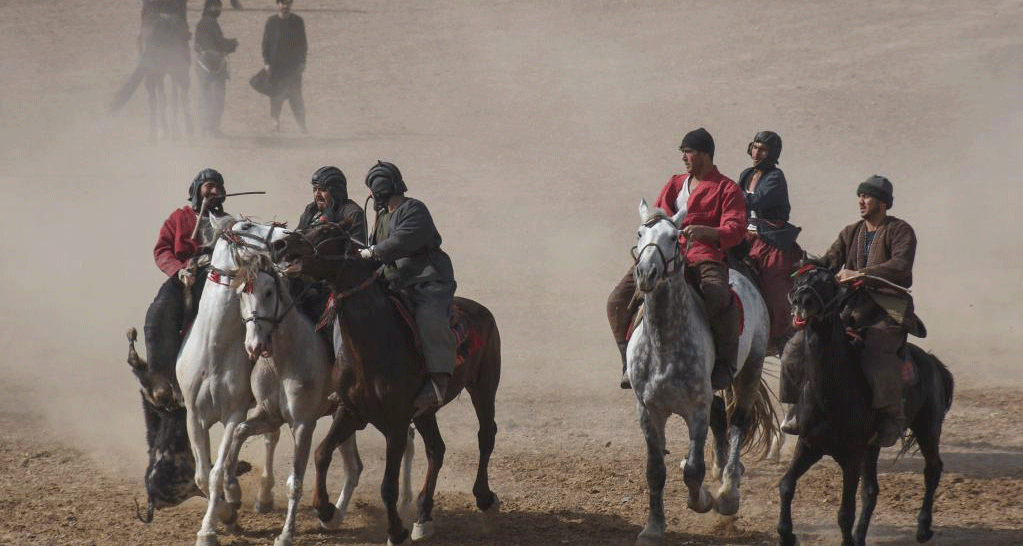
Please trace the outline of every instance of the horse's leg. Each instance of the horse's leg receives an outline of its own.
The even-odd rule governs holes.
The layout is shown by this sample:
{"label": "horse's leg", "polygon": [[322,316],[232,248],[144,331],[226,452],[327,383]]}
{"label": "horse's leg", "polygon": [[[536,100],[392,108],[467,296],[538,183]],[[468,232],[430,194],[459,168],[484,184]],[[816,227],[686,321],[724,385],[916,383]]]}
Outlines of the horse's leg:
{"label": "horse's leg", "polygon": [[497,430],[495,419],[495,405],[496,387],[483,389],[480,384],[467,387],[479,421],[478,442],[480,456],[479,460],[476,480],[473,487],[473,491],[477,507],[484,512],[497,511],[499,507],[499,500],[490,488],[488,471],[489,461],[494,448]]}
{"label": "horse's leg", "polygon": [[196,546],[218,546],[218,541],[216,535],[216,524],[220,499],[224,481],[225,465],[231,449],[235,428],[244,418],[244,411],[226,420],[224,424],[224,431],[216,461],[210,471],[209,476],[209,490],[208,507],[200,529],[197,534]]}
{"label": "horse's leg", "polygon": [[281,533],[274,542],[274,546],[292,546],[298,504],[302,495],[304,474],[308,463],[311,446],[312,436],[316,423],[315,418],[309,421],[296,423],[293,428],[293,434],[295,441],[294,455],[292,473],[288,480],[288,492],[289,498],[286,519]]}
{"label": "horse's leg", "polygon": [[796,484],[800,477],[823,457],[823,452],[809,446],[804,440],[798,440],[788,470],[779,483],[780,505],[777,531],[779,535],[779,546],[793,546],[798,543],[796,537],[793,533],[793,525],[791,511],[791,507],[796,488]]}
{"label": "horse's leg", "polygon": [[410,424],[408,428],[408,439],[402,462],[401,480],[399,490],[399,512],[402,516],[403,520],[407,518],[411,520],[414,516],[412,508],[413,499],[412,486],[412,467],[414,459],[415,449],[415,428]]}
{"label": "horse's leg", "polygon": [[699,408],[690,408],[687,414],[683,415],[688,427],[690,440],[688,453],[686,459],[682,461],[683,480],[689,491],[689,496],[687,504],[690,509],[699,513],[705,513],[714,507],[714,499],[710,494],[704,482],[706,470],[704,454],[706,441],[709,425],[710,404]]}
{"label": "horse's leg", "polygon": [[647,450],[646,478],[648,483],[649,503],[649,509],[647,523],[637,539],[637,545],[650,544],[655,544],[660,541],[666,529],[663,500],[663,493],[666,477],[666,470],[664,458],[665,442],[665,425],[667,418],[667,414],[654,414],[646,407],[637,402],[638,411],[640,415],[640,425],[646,441]]}
{"label": "horse's leg", "polygon": [[872,515],[876,506],[879,489],[877,473],[878,469],[878,460],[881,446],[875,445],[869,445],[863,463],[863,485],[861,493],[861,509],[854,536],[855,543],[859,546],[865,546],[865,540]]}
{"label": "horse's leg", "polygon": [[224,494],[226,502],[231,508],[223,522],[233,528],[237,515],[237,510],[241,504],[241,492],[236,473],[237,463],[241,449],[248,438],[254,435],[263,434],[270,436],[279,436],[280,423],[258,407],[256,412],[235,428],[230,452],[226,464]]}
{"label": "horse's leg", "polygon": [[425,539],[433,535],[435,531],[432,519],[433,498],[439,472],[442,466],[445,452],[445,446],[439,429],[437,425],[435,414],[429,413],[413,420],[423,440],[428,464],[424,484],[417,498],[417,504],[418,512],[411,536],[414,541]]}
{"label": "horse's leg", "polygon": [[264,514],[272,511],[274,506],[274,500],[272,491],[275,484],[274,471],[274,462],[275,450],[280,437],[280,428],[277,428],[271,432],[264,434],[264,440],[265,462],[261,475],[254,503],[254,510],[258,513]]}
{"label": "horse's leg", "polygon": [[363,464],[359,455],[355,434],[351,434],[337,449],[341,457],[345,473],[345,483],[335,505],[335,510],[333,516],[329,521],[321,522],[322,527],[329,530],[335,530],[340,529],[349,504],[363,470]]}
{"label": "horse's leg", "polygon": [[188,67],[183,68],[186,72],[185,80],[180,82],[181,96],[181,106],[184,119],[186,136],[192,137],[194,133],[194,128],[191,113],[190,91],[187,79],[187,73]]}
{"label": "horse's leg", "polygon": [[196,485],[204,494],[209,495],[209,475],[211,468],[209,429],[202,424],[194,408],[188,408],[186,415],[186,427],[195,461],[195,471],[194,480]]}
{"label": "horse's leg", "polygon": [[332,520],[336,510],[334,505],[330,503],[326,488],[326,477],[332,458],[332,451],[348,439],[361,425],[352,414],[345,411],[342,405],[335,413],[330,429],[315,451],[315,458],[316,478],[312,503],[317,512],[321,526],[325,526]]}
{"label": "horse's leg", "polygon": [[400,429],[386,431],[386,460],[384,474],[381,487],[381,496],[387,512],[388,520],[388,544],[402,544],[410,535],[404,527],[397,510],[399,476],[401,468],[401,464],[408,440],[407,427],[403,425]]}
{"label": "horse's leg", "polygon": [[[925,461],[924,475],[925,489],[924,498],[918,516],[918,523],[916,535],[917,542],[925,543],[931,540],[934,535],[932,528],[932,513],[934,497],[943,469],[943,464],[939,449],[940,428],[944,407],[924,417],[918,416],[914,423],[913,432],[916,437],[920,451]],[[928,405],[937,405],[941,402],[929,401]]]}
{"label": "horse's leg", "polygon": [[843,483],[842,498],[837,517],[837,521],[841,531],[843,540],[843,546],[855,546],[855,542],[852,534],[855,517],[856,501],[856,495],[863,466],[862,454],[858,457],[844,457],[837,460],[842,470]]}
{"label": "horse's leg", "polygon": [[726,403],[722,397],[717,395],[712,398],[709,426],[714,438],[714,450],[713,473],[715,478],[721,479],[722,475],[727,459],[727,447],[728,443]]}
{"label": "horse's leg", "polygon": [[149,107],[148,126],[148,140],[150,144],[154,144],[157,139],[157,123],[158,101],[156,86],[155,77],[151,75],[145,75],[145,85],[147,93],[147,98]]}

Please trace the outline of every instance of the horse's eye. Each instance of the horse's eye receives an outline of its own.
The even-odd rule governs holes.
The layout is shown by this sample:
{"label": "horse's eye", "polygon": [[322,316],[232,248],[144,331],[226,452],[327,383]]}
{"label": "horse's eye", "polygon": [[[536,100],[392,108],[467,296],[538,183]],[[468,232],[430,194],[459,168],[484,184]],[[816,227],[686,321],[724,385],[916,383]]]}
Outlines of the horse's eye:
{"label": "horse's eye", "polygon": [[265,290],[265,296],[266,298],[270,298],[272,296],[272,292],[271,290],[267,290],[266,292]]}

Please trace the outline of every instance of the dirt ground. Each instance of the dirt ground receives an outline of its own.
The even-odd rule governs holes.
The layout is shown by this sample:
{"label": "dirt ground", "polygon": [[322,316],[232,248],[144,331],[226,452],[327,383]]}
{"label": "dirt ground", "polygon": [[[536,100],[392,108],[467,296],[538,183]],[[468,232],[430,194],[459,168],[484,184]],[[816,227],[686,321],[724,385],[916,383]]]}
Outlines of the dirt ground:
{"label": "dirt ground", "polygon": [[[232,213],[294,222],[310,198],[309,175],[321,165],[336,164],[347,173],[352,197],[364,199],[363,175],[378,158],[398,163],[413,195],[428,204],[454,262],[460,293],[488,305],[501,327],[504,368],[498,402],[498,444],[491,465],[491,484],[504,502],[500,517],[485,522],[472,504],[476,423],[467,396],[440,412],[448,452],[438,488],[434,544],[631,544],[646,518],[645,453],[631,393],[617,389],[619,362],[604,319],[605,296],[627,267],[641,196],[651,201],[671,174],[683,170],[676,149],[684,132],[703,125],[716,137],[718,168],[733,178],[749,163],[745,145],[758,129],[776,130],[786,142],[782,157],[803,247],[819,254],[856,215],[854,186],[872,173],[886,174],[895,184],[895,215],[912,223],[920,240],[912,289],[931,336],[919,342],[946,361],[959,383],[942,442],[945,466],[933,516],[939,544],[1023,544],[1023,427],[1015,417],[1023,399],[1018,352],[1023,284],[1016,216],[1023,205],[1016,166],[1023,118],[1017,95],[1023,81],[1023,6],[1018,1],[756,2],[446,0],[434,2],[298,0],[294,10],[306,20],[311,50],[304,84],[311,133],[302,136],[285,108],[282,134],[271,133],[268,106],[246,83],[260,67],[259,40],[271,1],[244,0],[247,10],[224,12],[220,25],[242,44],[232,59],[223,139],[170,138],[146,144],[144,89],[116,116],[105,108],[136,63],[137,1],[116,7],[83,0],[0,2],[0,181],[4,254],[0,270],[0,545],[191,545],[205,505],[199,498],[160,512],[149,526],[134,520],[134,498],[144,498],[145,441],[136,382],[125,362],[124,328],[139,325],[162,277],[150,258],[156,231],[172,209],[182,206],[191,177],[206,165],[222,170],[229,191],[266,190],[268,196],[231,198],[225,207]],[[685,426],[676,418],[669,428],[668,544],[775,544],[777,486],[784,464],[748,460],[738,518],[694,514],[685,508],[679,463],[685,450]],[[300,511],[296,544],[380,544],[385,538],[379,491],[383,444],[373,430],[359,436],[366,470],[344,531],[319,531],[306,495]],[[911,544],[922,488],[922,460],[885,451],[871,544]],[[795,505],[796,530],[805,544],[837,544],[837,465],[819,464],[800,482]],[[221,536],[223,545],[269,545],[282,522],[289,452],[285,435],[277,465],[276,511],[256,516],[246,496],[240,534]],[[248,445],[242,455],[257,466],[256,446]],[[199,0],[191,1],[190,25],[199,18]]]}

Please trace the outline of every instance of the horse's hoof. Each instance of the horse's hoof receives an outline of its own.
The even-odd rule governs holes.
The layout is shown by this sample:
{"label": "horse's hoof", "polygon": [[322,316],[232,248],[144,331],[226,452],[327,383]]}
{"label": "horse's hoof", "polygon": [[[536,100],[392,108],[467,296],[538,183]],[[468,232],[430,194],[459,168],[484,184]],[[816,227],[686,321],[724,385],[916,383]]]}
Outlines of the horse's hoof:
{"label": "horse's hoof", "polygon": [[924,546],[933,546],[937,544],[936,536],[933,532],[929,532],[928,536],[924,537],[918,536],[917,539],[918,543]]}
{"label": "horse's hoof", "polygon": [[657,526],[647,523],[642,532],[638,536],[636,542],[636,546],[657,546],[661,544],[664,533],[663,527]]}
{"label": "horse's hoof", "polygon": [[290,536],[286,536],[282,534],[276,538],[274,542],[274,546],[292,546],[293,542],[293,538]]}
{"label": "horse's hoof", "polygon": [[432,521],[418,522],[414,523],[410,538],[414,541],[420,541],[431,537],[436,533],[434,522]]}
{"label": "horse's hoof", "polygon": [[699,496],[695,503],[691,498],[688,502],[688,507],[692,510],[698,513],[706,513],[716,506],[714,499],[706,488],[705,486],[701,486]]}
{"label": "horse's hoof", "polygon": [[274,507],[274,502],[272,498],[268,500],[264,500],[258,499],[254,502],[253,509],[256,513],[261,514],[267,514],[273,511]]}
{"label": "horse's hoof", "polygon": [[320,520],[320,525],[322,529],[334,531],[341,529],[343,525],[343,521],[346,513],[340,510],[335,510],[332,517],[327,521]]}
{"label": "horse's hoof", "polygon": [[800,541],[796,535],[790,535],[792,539],[787,539],[783,536],[779,537],[779,546],[800,546]]}
{"label": "horse's hoof", "polygon": [[408,531],[403,528],[396,542],[389,537],[387,541],[387,546],[396,546],[405,543],[405,542],[409,535]]}
{"label": "horse's hoof", "polygon": [[492,499],[490,506],[482,510],[483,513],[489,515],[494,515],[500,512],[501,502],[496,494],[497,493],[491,493]]}
{"label": "horse's hoof", "polygon": [[219,546],[219,542],[215,533],[198,533],[196,542],[194,546]]}
{"label": "horse's hoof", "polygon": [[718,513],[724,516],[730,516],[734,515],[738,512],[740,504],[740,493],[736,490],[724,492],[719,491],[719,495],[715,501],[715,508]]}

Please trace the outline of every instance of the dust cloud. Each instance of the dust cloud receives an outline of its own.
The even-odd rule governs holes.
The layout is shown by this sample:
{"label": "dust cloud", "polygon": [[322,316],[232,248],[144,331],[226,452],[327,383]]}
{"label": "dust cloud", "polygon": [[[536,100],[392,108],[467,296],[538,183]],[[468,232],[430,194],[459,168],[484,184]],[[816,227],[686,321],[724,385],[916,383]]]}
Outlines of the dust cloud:
{"label": "dust cloud", "polygon": [[[758,129],[776,130],[786,142],[780,162],[791,184],[794,222],[803,226],[802,245],[821,253],[844,225],[857,219],[854,186],[875,171],[895,182],[895,214],[915,226],[919,240],[914,289],[918,308],[931,333],[921,344],[939,353],[961,380],[982,385],[1016,380],[1022,284],[1018,158],[1023,115],[1016,96],[1023,80],[1019,42],[990,38],[1018,33],[1020,15],[1006,3],[989,10],[958,10],[953,3],[832,4],[797,1],[772,10],[757,2],[508,2],[457,0],[424,4],[299,0],[294,10],[306,19],[311,48],[305,86],[312,134],[299,136],[287,110],[282,117],[285,135],[271,135],[266,103],[246,83],[261,64],[258,45],[270,2],[221,16],[224,32],[242,42],[232,60],[223,141],[192,137],[146,144],[144,88],[118,116],[105,116],[107,102],[134,67],[138,12],[134,3],[116,9],[81,0],[0,3],[5,78],[0,90],[0,182],[3,192],[2,324],[0,372],[7,401],[20,400],[114,469],[138,469],[144,447],[136,383],[126,364],[125,326],[142,324],[146,308],[163,279],[150,257],[157,230],[170,211],[183,205],[188,183],[206,165],[223,171],[229,191],[266,190],[267,196],[229,199],[227,211],[295,223],[309,196],[308,176],[322,164],[337,164],[348,174],[350,194],[362,201],[364,172],[379,158],[398,163],[413,195],[429,204],[455,265],[460,293],[490,306],[501,329],[505,357],[499,423],[503,430],[525,430],[538,418],[590,428],[600,412],[631,412],[632,402],[616,388],[619,363],[604,318],[604,298],[626,268],[641,196],[652,200],[668,177],[682,169],[676,149],[683,132],[703,125],[716,137],[718,167],[732,178],[747,165],[746,143]],[[475,428],[468,410],[445,429],[471,452]],[[198,20],[197,2],[191,2],[190,25]]]}

